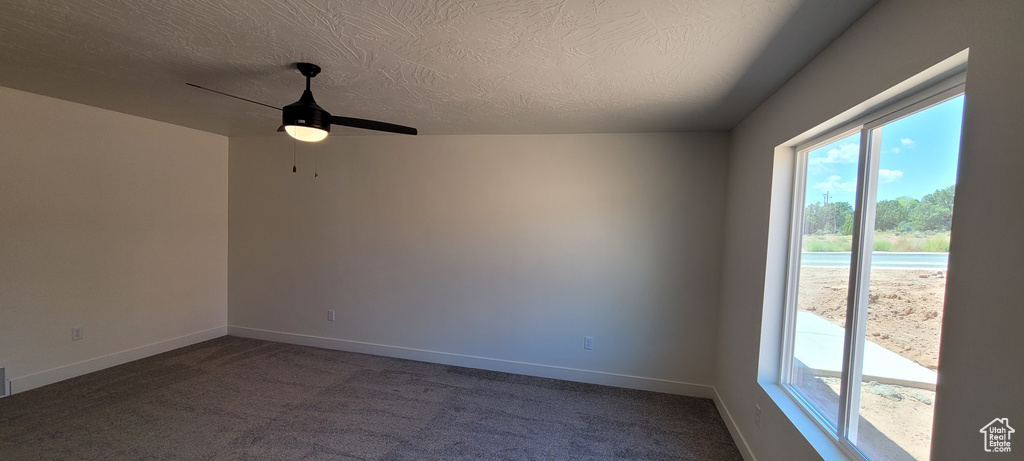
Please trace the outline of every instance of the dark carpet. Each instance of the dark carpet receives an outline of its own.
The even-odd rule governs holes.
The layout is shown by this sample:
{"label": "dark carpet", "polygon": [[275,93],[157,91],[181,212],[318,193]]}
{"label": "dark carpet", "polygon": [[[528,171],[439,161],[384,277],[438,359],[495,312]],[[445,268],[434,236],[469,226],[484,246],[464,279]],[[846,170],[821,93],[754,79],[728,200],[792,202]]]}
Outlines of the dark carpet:
{"label": "dark carpet", "polygon": [[741,456],[711,400],[486,371],[227,336],[0,399],[0,460],[42,459],[384,459],[389,460],[518,459],[741,460]]}

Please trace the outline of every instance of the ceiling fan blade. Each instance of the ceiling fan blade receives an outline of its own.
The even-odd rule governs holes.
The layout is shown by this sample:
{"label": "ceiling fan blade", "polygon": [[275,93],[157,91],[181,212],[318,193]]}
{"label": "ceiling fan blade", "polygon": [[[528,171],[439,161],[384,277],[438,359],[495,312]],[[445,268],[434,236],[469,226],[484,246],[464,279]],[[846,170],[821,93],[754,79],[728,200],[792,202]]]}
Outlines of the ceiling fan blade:
{"label": "ceiling fan blade", "polygon": [[277,132],[286,132],[285,127],[284,125],[280,125],[278,129],[277,128]]}
{"label": "ceiling fan blade", "polygon": [[233,95],[204,87],[190,83],[185,83],[189,86],[200,89],[208,91],[233,98],[252,103],[264,106],[269,108],[279,110],[283,110],[278,107],[256,101]]}
{"label": "ceiling fan blade", "polygon": [[378,131],[389,132],[402,134],[415,135],[419,134],[416,128],[399,125],[383,122],[355,118],[336,116],[331,116],[331,124]]}

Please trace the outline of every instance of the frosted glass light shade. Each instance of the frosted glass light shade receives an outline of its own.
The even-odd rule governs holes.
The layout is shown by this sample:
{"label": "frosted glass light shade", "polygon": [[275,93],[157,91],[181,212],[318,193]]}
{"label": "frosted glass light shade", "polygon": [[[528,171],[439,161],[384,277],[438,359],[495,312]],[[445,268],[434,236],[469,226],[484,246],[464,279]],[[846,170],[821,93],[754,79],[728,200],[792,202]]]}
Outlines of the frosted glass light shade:
{"label": "frosted glass light shade", "polygon": [[328,136],[328,132],[318,128],[308,127],[296,125],[286,125],[285,128],[286,133],[297,140],[307,142],[320,142]]}

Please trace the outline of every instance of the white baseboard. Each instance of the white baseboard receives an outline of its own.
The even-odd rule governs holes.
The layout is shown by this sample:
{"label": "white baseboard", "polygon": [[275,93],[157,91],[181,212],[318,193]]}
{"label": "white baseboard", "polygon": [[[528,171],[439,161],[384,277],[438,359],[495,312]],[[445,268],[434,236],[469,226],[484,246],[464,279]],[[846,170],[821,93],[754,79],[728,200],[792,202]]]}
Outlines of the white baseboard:
{"label": "white baseboard", "polygon": [[713,399],[719,412],[725,423],[744,460],[747,461],[757,461],[746,440],[740,431],[727,407],[715,387]]}
{"label": "white baseboard", "polygon": [[162,341],[79,362],[15,378],[10,379],[11,394],[18,393],[107,368],[208,340],[227,335],[227,326],[222,326],[207,330]]}
{"label": "white baseboard", "polygon": [[458,354],[346,340],[233,326],[228,326],[228,335],[257,339],[337,350],[398,358],[501,372],[650,391],[713,399],[716,394],[713,386],[659,379],[531,363]]}

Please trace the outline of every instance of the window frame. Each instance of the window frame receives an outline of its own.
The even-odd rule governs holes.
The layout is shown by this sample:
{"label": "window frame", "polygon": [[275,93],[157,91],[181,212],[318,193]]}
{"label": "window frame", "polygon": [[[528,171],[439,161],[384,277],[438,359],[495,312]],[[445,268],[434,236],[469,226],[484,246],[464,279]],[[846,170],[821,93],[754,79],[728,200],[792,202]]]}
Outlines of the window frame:
{"label": "window frame", "polygon": [[[850,459],[870,461],[851,440],[856,440],[865,335],[877,188],[881,141],[876,129],[885,125],[966,93],[966,70],[962,69],[953,75],[934,83],[895,96],[879,107],[851,121],[825,130],[820,134],[793,146],[795,158],[792,178],[785,279],[780,359],[777,380],[784,393],[839,446]],[[792,384],[797,306],[808,161],[809,151],[859,132],[860,136],[848,293],[837,423],[835,428]]]}

